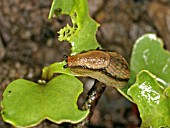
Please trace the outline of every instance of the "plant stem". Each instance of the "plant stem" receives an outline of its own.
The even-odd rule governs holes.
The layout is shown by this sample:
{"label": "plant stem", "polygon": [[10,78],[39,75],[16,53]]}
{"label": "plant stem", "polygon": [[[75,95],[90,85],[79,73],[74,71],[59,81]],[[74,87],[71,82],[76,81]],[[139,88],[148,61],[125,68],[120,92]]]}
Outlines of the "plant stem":
{"label": "plant stem", "polygon": [[89,114],[86,118],[86,119],[82,121],[82,122],[78,124],[78,127],[83,128],[85,128],[89,125],[91,117],[92,117],[93,113],[94,110],[100,98],[106,87],[107,86],[102,83],[96,80],[95,79],[95,83],[94,85],[90,90],[87,95],[87,97],[82,107],[82,110],[88,110],[88,108],[90,112]]}

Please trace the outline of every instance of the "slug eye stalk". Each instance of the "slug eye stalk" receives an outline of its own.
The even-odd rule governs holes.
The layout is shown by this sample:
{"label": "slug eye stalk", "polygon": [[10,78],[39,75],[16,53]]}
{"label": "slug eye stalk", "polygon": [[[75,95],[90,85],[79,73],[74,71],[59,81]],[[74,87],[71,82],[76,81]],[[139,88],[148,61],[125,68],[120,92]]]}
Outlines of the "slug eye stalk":
{"label": "slug eye stalk", "polygon": [[67,55],[63,55],[63,59],[67,61],[68,57]]}
{"label": "slug eye stalk", "polygon": [[68,68],[68,64],[67,64],[62,67],[64,68]]}

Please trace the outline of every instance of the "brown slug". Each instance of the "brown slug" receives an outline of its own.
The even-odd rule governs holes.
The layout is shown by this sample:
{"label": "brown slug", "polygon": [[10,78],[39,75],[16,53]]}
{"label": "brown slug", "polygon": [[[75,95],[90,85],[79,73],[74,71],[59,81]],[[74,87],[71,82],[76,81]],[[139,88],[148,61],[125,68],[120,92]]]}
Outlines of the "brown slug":
{"label": "brown slug", "polygon": [[67,65],[64,66],[65,68],[68,67],[72,70],[71,71],[79,76],[91,77],[92,78],[96,79],[101,82],[109,86],[113,86],[119,88],[121,88],[125,86],[125,85],[128,81],[130,77],[130,72],[129,67],[127,62],[122,56],[115,52],[110,52],[97,50],[94,50],[90,51],[78,54],[74,56],[64,56],[67,60]]}

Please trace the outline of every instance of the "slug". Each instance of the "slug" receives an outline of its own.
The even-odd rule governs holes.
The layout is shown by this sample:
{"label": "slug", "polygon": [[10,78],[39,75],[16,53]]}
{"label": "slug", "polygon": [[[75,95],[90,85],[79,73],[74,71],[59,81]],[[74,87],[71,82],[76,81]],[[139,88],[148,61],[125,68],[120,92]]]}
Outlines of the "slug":
{"label": "slug", "polygon": [[91,51],[90,51],[82,53],[72,56],[64,56],[64,59],[65,57],[67,61],[67,65],[64,66],[64,68],[69,67],[73,73],[74,73],[78,76],[90,77],[96,79],[101,82],[109,86],[112,86],[117,88],[121,88],[125,87],[125,86],[128,81],[130,77],[130,72],[129,67],[127,62],[122,56],[115,52],[110,52],[97,50],[93,50]]}

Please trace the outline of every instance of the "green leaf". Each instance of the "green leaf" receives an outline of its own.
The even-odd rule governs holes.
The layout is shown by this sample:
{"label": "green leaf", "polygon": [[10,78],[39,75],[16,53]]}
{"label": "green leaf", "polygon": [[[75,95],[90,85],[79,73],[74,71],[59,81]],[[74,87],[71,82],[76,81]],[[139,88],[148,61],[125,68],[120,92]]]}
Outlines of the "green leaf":
{"label": "green leaf", "polygon": [[97,42],[95,35],[99,24],[94,21],[90,16],[88,10],[88,5],[87,0],[53,0],[52,6],[50,11],[49,18],[50,18],[53,16],[57,16],[61,14],[65,14],[70,16],[72,21],[73,26],[69,26],[67,23],[66,27],[65,27],[59,31],[59,41],[65,41],[63,40],[70,42],[72,47],[71,49],[72,51],[71,55],[74,55],[83,51],[86,51],[100,47],[100,46]]}
{"label": "green leaf", "polygon": [[132,85],[128,91],[128,93],[133,99],[138,106],[139,112],[140,110],[140,115],[142,119],[142,123],[141,127],[151,127],[155,128],[162,127],[170,127],[170,86],[165,89],[167,90],[163,90],[162,86],[157,82],[156,77],[149,72],[144,70],[145,71],[141,71],[137,76],[137,79],[134,85]]}
{"label": "green leaf", "polygon": [[170,85],[170,53],[167,51],[163,49],[163,43],[161,39],[157,38],[155,34],[146,34],[138,39],[135,43],[133,49],[132,54],[130,67],[131,69],[131,81],[130,79],[131,84],[133,84],[135,80],[134,78],[135,78],[134,76],[142,70],[147,70],[151,72],[153,74],[157,76],[157,80],[161,83],[161,85],[165,87],[168,85]]}
{"label": "green leaf", "polygon": [[55,73],[63,73],[69,75],[74,76],[70,69],[68,68],[63,68],[63,66],[67,64],[64,60],[63,62],[57,62],[43,68],[42,71],[42,79],[45,80],[50,80],[53,76]]}
{"label": "green leaf", "polygon": [[20,127],[33,126],[41,122],[42,120],[47,119],[53,122],[58,123],[67,122],[76,123],[81,121],[87,116],[88,112],[89,111],[82,111],[78,109],[77,102],[78,97],[83,90],[83,86],[81,82],[76,78],[71,76],[65,75],[61,75],[59,76],[54,78],[46,84],[42,85],[29,81],[22,79],[16,80],[9,84],[3,94],[3,101],[1,102],[2,110],[2,116],[4,120],[5,121],[15,126]]}

